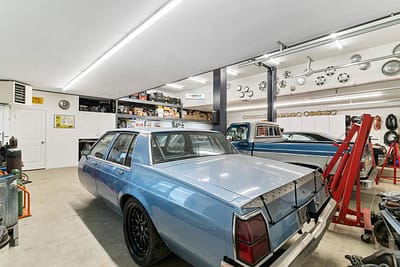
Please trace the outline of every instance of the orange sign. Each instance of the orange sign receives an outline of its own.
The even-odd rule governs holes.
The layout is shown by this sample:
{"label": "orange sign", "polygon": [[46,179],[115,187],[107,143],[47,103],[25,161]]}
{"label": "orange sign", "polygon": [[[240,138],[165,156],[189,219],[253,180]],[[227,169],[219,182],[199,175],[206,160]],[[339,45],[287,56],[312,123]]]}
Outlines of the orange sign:
{"label": "orange sign", "polygon": [[44,98],[42,97],[34,97],[33,95],[32,100],[32,104],[44,104]]}

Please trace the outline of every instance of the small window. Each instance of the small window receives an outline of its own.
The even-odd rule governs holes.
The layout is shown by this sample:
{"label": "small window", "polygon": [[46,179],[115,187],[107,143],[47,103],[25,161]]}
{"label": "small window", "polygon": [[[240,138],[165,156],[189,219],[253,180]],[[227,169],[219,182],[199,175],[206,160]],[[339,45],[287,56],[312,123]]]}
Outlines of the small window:
{"label": "small window", "polygon": [[280,136],[281,134],[280,135],[280,131],[279,127],[274,127],[275,136]]}
{"label": "small window", "polygon": [[113,139],[115,137],[116,133],[109,133],[105,135],[96,143],[96,144],[91,151],[90,154],[91,155],[98,158],[103,158],[105,152],[107,148]]}
{"label": "small window", "polygon": [[232,126],[232,127],[228,129],[227,136],[230,136],[232,139],[232,141],[242,141],[247,140],[248,127],[246,126],[242,126],[242,125],[240,126]]}
{"label": "small window", "polygon": [[125,164],[125,159],[127,158],[128,150],[132,141],[134,137],[134,135],[126,133],[121,133],[118,137],[114,143],[108,155],[107,160],[113,162],[123,165]]}
{"label": "small window", "polygon": [[268,135],[268,128],[270,128],[266,125],[258,125],[256,128],[256,137],[267,137]]}

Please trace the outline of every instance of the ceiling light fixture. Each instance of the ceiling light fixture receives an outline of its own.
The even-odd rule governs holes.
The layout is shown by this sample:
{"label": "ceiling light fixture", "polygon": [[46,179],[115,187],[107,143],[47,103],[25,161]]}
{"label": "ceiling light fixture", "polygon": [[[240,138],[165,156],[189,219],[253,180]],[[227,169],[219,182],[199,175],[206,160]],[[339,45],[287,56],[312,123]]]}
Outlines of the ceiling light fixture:
{"label": "ceiling light fixture", "polygon": [[339,39],[337,39],[337,35],[336,33],[332,33],[329,37],[336,40],[333,42],[335,43],[338,49],[342,49],[343,47],[343,46]]}
{"label": "ceiling light fixture", "polygon": [[252,110],[265,109],[268,107],[265,105],[261,105],[257,106],[245,106],[237,107],[227,108],[227,112],[229,112],[243,111]]}
{"label": "ceiling light fixture", "polygon": [[382,92],[377,92],[375,93],[362,94],[348,95],[343,95],[339,96],[327,97],[319,99],[314,99],[303,101],[281,103],[277,103],[275,107],[284,107],[300,105],[307,104],[317,104],[329,102],[334,101],[340,101],[354,99],[358,99],[382,96]]}
{"label": "ceiling light fixture", "polygon": [[176,89],[183,89],[183,86],[182,85],[174,84],[166,84],[165,86]]}
{"label": "ceiling light fixture", "polygon": [[269,54],[265,54],[257,58],[256,59],[256,60],[265,59],[266,62],[268,62],[273,65],[278,65],[281,63],[275,58],[270,58],[270,55]]}
{"label": "ceiling light fixture", "polygon": [[267,61],[275,65],[279,65],[280,63],[277,59],[273,58],[269,59]]}
{"label": "ceiling light fixture", "polygon": [[[377,97],[382,96],[382,92],[377,92],[373,93],[361,94],[348,95],[344,95],[328,97],[323,98],[319,99],[312,99],[310,100],[279,103],[279,102],[275,104],[275,107],[286,107],[303,105],[310,104],[321,104],[327,102],[338,101],[349,100],[366,98]],[[243,111],[252,110],[266,109],[268,107],[265,105],[260,105],[256,106],[243,106],[239,107],[227,108],[227,112]]]}
{"label": "ceiling light fixture", "polygon": [[237,76],[238,74],[239,73],[235,71],[230,69],[227,69],[227,73],[233,76]]}
{"label": "ceiling light fixture", "polygon": [[184,0],[173,0],[170,1],[150,17],[136,28],[127,36],[114,46],[87,68],[76,76],[64,86],[62,90],[64,91],[68,89],[78,81],[96,68],[107,59],[113,55],[122,48],[152,25],[180,4]]}
{"label": "ceiling light fixture", "polygon": [[342,107],[358,105],[368,105],[382,103],[388,102],[385,100],[379,100],[377,101],[372,101],[358,102],[346,103],[342,104],[338,104],[328,105],[331,107]]}
{"label": "ceiling light fixture", "polygon": [[200,83],[205,84],[208,82],[205,80],[200,78],[194,77],[189,77],[188,79],[192,81],[193,81]]}
{"label": "ceiling light fixture", "polygon": [[335,40],[335,43],[338,49],[342,49],[343,47],[343,46],[340,41],[341,40]]}

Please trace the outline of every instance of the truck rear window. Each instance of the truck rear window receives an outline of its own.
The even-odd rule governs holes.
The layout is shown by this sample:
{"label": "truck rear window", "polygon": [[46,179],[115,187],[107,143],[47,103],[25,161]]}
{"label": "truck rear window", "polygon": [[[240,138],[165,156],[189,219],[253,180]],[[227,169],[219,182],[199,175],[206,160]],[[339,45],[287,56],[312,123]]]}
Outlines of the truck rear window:
{"label": "truck rear window", "polygon": [[278,126],[264,125],[257,125],[256,128],[256,137],[265,137],[280,136],[280,130]]}

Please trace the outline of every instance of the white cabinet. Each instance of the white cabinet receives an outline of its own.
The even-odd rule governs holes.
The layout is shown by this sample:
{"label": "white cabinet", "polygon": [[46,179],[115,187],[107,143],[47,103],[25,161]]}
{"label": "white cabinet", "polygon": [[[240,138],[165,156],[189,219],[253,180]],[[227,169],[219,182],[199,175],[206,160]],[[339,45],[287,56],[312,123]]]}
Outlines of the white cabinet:
{"label": "white cabinet", "polygon": [[109,130],[115,129],[116,122],[115,121],[115,114],[111,113],[91,112],[87,112],[79,111],[77,118],[76,123],[78,131],[78,138],[81,139],[85,138],[87,139],[100,137],[103,133]]}

